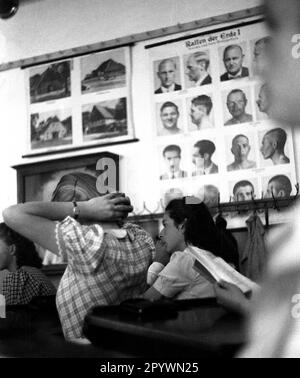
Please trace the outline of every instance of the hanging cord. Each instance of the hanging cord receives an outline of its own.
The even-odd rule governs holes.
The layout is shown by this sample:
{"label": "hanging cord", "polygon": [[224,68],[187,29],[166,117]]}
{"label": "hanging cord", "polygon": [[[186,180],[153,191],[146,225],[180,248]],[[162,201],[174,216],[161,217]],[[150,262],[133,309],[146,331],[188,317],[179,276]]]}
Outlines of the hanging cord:
{"label": "hanging cord", "polygon": [[265,222],[265,226],[268,230],[269,226],[269,211],[267,206],[265,204],[264,208]]}
{"label": "hanging cord", "polygon": [[280,209],[281,208],[279,208],[275,197],[273,192],[273,188],[271,191],[271,193],[274,205],[274,209],[276,209],[279,213]]}
{"label": "hanging cord", "polygon": [[221,217],[222,215],[222,211],[220,207],[220,192],[218,192],[218,198],[217,207],[218,213],[218,217]]}
{"label": "hanging cord", "polygon": [[253,193],[252,192],[251,197],[253,205],[253,214],[256,215],[257,215],[257,207]]}

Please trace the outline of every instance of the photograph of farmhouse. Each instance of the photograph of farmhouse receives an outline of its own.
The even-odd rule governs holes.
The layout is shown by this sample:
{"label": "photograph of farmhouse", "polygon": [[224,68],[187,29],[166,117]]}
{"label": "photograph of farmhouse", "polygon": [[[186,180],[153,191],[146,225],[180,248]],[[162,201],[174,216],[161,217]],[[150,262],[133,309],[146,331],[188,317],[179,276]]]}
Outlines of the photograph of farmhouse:
{"label": "photograph of farmhouse", "polygon": [[123,136],[128,134],[127,105],[126,98],[119,98],[121,99],[107,101],[83,106],[82,111],[83,137],[84,142],[107,138]]}
{"label": "photograph of farmhouse", "polygon": [[70,61],[62,61],[64,62],[55,63],[34,68],[30,69],[30,102],[33,103],[59,99],[71,96],[70,69]]}
{"label": "photograph of farmhouse", "polygon": [[110,51],[89,55],[81,59],[81,88],[82,94],[97,92],[117,88],[121,88],[126,86],[126,74],[125,51],[124,49],[119,49],[114,51]]}
{"label": "photograph of farmhouse", "polygon": [[52,147],[70,144],[72,143],[72,122],[71,109],[68,110],[56,111],[41,113],[37,113],[31,114],[31,128],[30,132],[31,140],[31,148],[34,149]]}

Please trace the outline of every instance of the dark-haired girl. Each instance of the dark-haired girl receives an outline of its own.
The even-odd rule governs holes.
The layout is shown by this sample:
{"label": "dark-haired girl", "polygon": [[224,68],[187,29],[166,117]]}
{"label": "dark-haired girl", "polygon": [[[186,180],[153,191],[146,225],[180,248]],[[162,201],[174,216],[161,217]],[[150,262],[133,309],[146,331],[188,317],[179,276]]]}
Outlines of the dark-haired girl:
{"label": "dark-haired girl", "polygon": [[34,297],[41,296],[56,295],[56,290],[51,282],[41,271],[42,263],[40,258],[33,243],[19,234],[10,229],[5,223],[0,223],[0,294],[5,295],[6,305],[21,305],[28,304]]}
{"label": "dark-haired girl", "polygon": [[204,203],[197,203],[197,198],[186,197],[179,199],[175,199],[170,202],[166,208],[163,220],[163,229],[160,236],[159,249],[157,252],[158,257],[154,263],[149,268],[147,281],[151,286],[143,296],[148,299],[155,300],[164,297],[180,299],[185,299],[211,297],[215,297],[215,293],[213,285],[205,276],[194,269],[195,258],[189,254],[188,250],[189,246],[194,246],[199,248],[208,258],[213,259],[217,256],[226,260],[229,251],[233,248],[232,243],[221,235],[216,227],[207,207]]}

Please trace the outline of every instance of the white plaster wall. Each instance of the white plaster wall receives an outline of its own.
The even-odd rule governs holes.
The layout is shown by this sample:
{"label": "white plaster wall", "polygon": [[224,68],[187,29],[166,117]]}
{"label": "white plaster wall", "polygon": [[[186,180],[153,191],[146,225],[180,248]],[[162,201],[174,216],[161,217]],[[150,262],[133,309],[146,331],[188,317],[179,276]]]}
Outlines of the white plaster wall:
{"label": "white plaster wall", "polygon": [[208,17],[256,6],[260,4],[260,0],[23,0],[19,9],[14,17],[6,21],[0,21],[0,30],[6,38],[7,49],[6,61],[16,60],[32,56],[61,50],[142,32]]}

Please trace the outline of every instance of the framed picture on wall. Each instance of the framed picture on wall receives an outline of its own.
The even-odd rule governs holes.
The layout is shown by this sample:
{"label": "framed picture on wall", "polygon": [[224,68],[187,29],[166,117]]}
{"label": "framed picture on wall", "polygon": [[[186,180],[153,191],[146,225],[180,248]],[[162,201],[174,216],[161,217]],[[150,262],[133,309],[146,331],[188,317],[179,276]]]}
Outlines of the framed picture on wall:
{"label": "framed picture on wall", "polygon": [[[221,203],[247,201],[270,197],[270,187],[278,187],[278,196],[294,196],[297,179],[294,148],[294,134],[289,126],[272,122],[272,100],[267,86],[258,75],[267,63],[263,53],[270,42],[267,29],[263,20],[260,18],[242,23],[218,25],[215,29],[210,28],[195,30],[190,34],[177,34],[168,40],[164,37],[153,40],[147,45],[149,66],[154,68],[149,73],[148,87],[153,127],[152,142],[157,151],[155,168],[156,184],[161,190],[156,193],[156,200],[165,202],[164,195],[166,184],[176,193],[179,188],[186,195],[193,193],[208,203],[215,203],[219,192]],[[236,228],[245,227],[245,221],[239,213],[231,214],[229,227]],[[232,63],[234,56],[237,63]]]}
{"label": "framed picture on wall", "polygon": [[43,64],[25,69],[28,110],[28,126],[26,156],[59,152],[102,145],[109,145],[117,143],[128,142],[135,138],[131,108],[131,54],[130,47],[123,47],[106,51],[98,52],[65,60]]}
{"label": "framed picture on wall", "polygon": [[[54,190],[60,179],[64,175],[73,172],[84,172],[94,176],[98,179],[101,179],[107,193],[113,191],[119,191],[119,155],[108,152],[102,152],[94,154],[56,159],[43,162],[19,165],[13,167],[17,172],[17,180],[18,202],[41,201],[50,201]],[[104,192],[100,194],[106,194]]]}

